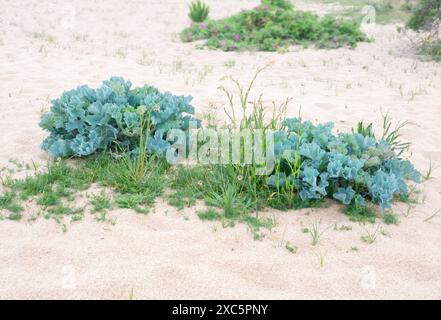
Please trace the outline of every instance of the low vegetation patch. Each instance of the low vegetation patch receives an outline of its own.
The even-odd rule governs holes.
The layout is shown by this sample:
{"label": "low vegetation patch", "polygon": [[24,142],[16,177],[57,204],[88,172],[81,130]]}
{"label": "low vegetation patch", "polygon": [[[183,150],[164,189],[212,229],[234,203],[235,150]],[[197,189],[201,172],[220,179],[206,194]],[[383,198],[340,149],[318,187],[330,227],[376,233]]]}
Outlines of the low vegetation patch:
{"label": "low vegetation patch", "polygon": [[376,219],[376,215],[375,210],[370,207],[366,205],[360,205],[356,203],[353,203],[344,208],[343,212],[347,215],[351,221],[358,222],[365,222],[363,221],[374,223]]}
{"label": "low vegetation patch", "polygon": [[[409,147],[408,143],[401,141],[399,131],[407,123],[399,123],[394,127],[389,117],[385,115],[382,135],[374,135],[373,125],[360,122],[351,132],[333,134],[333,123],[314,124],[299,117],[286,118],[285,114],[289,100],[274,108],[271,116],[266,116],[267,109],[259,98],[250,104],[249,94],[260,69],[246,88],[232,78],[238,92],[220,88],[225,92],[230,103],[224,109],[231,122],[221,127],[200,128],[200,122],[193,117],[194,109],[189,103],[190,98],[177,97],[169,93],[163,94],[148,86],[138,89],[130,89],[130,82],[114,77],[95,90],[84,86],[66,93],[59,99],[53,101],[51,111],[43,116],[41,126],[50,132],[42,147],[55,157],[42,171],[35,168],[35,173],[22,179],[2,178],[5,191],[0,197],[0,210],[9,214],[1,216],[17,221],[22,215],[24,201],[37,207],[44,217],[54,219],[65,226],[66,220],[79,221],[87,210],[100,221],[109,221],[107,214],[111,208],[127,208],[146,215],[159,196],[178,209],[194,206],[197,201],[203,201],[208,209],[197,214],[202,220],[221,221],[223,226],[232,226],[239,222],[247,224],[257,240],[262,238],[261,228],[268,229],[276,224],[276,219],[261,213],[270,207],[284,210],[323,206],[325,199],[333,199],[345,205],[344,212],[354,221],[375,221],[377,203],[382,211],[390,208],[393,200],[408,198],[408,181],[420,182],[422,176],[403,155]],[[221,162],[222,152],[218,143],[222,141],[219,131],[230,135],[225,144],[228,158],[238,154],[239,161]],[[177,164],[175,155],[180,155],[197,162],[191,165]],[[250,134],[250,141],[254,141],[252,156],[246,161],[249,155],[244,132]],[[397,223],[393,215],[384,215],[385,223]],[[267,156],[264,163],[257,161],[259,150]],[[179,129],[185,133],[178,138],[168,132]],[[194,142],[196,142],[196,157],[191,159]],[[320,232],[312,228],[317,244]],[[99,188],[89,195],[91,186]],[[197,124],[190,130],[190,120]],[[241,139],[233,139],[238,132]],[[76,158],[69,160],[65,156]]]}
{"label": "low vegetation patch", "polygon": [[227,51],[246,50],[253,49],[263,51],[275,51],[286,48],[291,45],[298,44],[306,46],[313,42],[318,48],[337,48],[343,46],[355,47],[357,42],[366,40],[365,35],[360,31],[358,23],[350,19],[340,19],[330,16],[320,17],[312,13],[295,10],[288,0],[262,0],[261,4],[250,10],[245,10],[226,18],[218,20],[209,20],[198,23],[194,23],[189,27],[184,29],[180,34],[182,41],[189,42],[197,40],[206,39],[205,45],[209,48]]}
{"label": "low vegetation patch", "polygon": [[12,192],[9,191],[4,194],[0,197],[0,210],[4,210],[9,211],[9,215],[7,217],[8,219],[13,220],[20,220],[22,215],[23,214],[21,214],[24,209],[17,201],[16,199],[16,195]]}
{"label": "low vegetation patch", "polygon": [[441,40],[434,40],[433,38],[429,38],[422,41],[417,49],[417,53],[423,56],[428,57],[434,61],[440,62],[441,60]]}
{"label": "low vegetation patch", "polygon": [[441,26],[441,0],[419,0],[417,4],[413,7],[411,15],[407,23],[407,27],[420,33],[421,37],[417,42],[417,51],[418,53],[431,58],[436,61],[441,61],[441,38],[440,34]]}

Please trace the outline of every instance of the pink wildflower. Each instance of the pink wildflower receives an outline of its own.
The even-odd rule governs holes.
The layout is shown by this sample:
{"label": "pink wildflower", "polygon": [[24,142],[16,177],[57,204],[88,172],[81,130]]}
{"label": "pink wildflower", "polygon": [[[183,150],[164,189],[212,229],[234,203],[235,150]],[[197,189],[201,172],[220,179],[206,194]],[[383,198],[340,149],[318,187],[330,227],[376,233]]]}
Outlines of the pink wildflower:
{"label": "pink wildflower", "polygon": [[233,39],[235,40],[233,41],[237,41],[236,42],[240,40],[240,39],[239,35],[235,34],[237,35],[234,35]]}
{"label": "pink wildflower", "polygon": [[267,11],[269,9],[267,5],[266,5],[265,6],[264,5],[262,9],[264,10],[262,11]]}
{"label": "pink wildflower", "polygon": [[208,26],[207,23],[203,22],[200,24],[200,28],[205,29],[207,29]]}

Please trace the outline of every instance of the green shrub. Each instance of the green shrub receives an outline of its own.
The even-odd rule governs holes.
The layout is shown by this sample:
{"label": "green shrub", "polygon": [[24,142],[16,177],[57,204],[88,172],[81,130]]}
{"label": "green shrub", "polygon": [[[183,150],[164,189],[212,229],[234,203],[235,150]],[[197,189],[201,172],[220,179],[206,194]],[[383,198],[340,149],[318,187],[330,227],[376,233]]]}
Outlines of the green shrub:
{"label": "green shrub", "polygon": [[441,39],[439,33],[441,26],[441,0],[421,0],[413,7],[411,16],[407,23],[407,27],[408,27],[416,31],[422,31],[426,33],[423,39],[419,41],[418,48],[418,53],[424,55],[431,57],[434,61],[441,61]]}
{"label": "green shrub", "polygon": [[433,24],[437,20],[441,19],[441,0],[419,0],[419,2],[413,7],[411,16],[407,24],[408,27],[414,30],[430,30]]}
{"label": "green shrub", "polygon": [[263,51],[275,51],[296,44],[306,45],[311,42],[316,44],[319,48],[336,48],[346,45],[354,48],[358,42],[366,40],[365,35],[360,31],[358,23],[352,20],[337,19],[328,15],[322,18],[312,13],[294,10],[288,1],[281,0],[266,0],[251,10],[247,10],[221,20],[215,20],[194,24],[181,32],[181,39],[186,42],[205,39],[207,47],[230,51],[245,49],[255,49]]}
{"label": "green shrub", "polygon": [[206,20],[208,16],[209,12],[209,7],[204,3],[200,0],[194,0],[189,6],[189,13],[188,15],[191,20],[196,23],[200,23]]}

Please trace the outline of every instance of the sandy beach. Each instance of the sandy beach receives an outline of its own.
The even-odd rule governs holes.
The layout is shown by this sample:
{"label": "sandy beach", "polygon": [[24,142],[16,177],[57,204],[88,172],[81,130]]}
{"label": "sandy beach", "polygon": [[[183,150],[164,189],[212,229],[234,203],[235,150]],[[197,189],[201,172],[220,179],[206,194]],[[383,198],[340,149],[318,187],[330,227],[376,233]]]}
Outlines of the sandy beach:
{"label": "sandy beach", "polygon": [[[255,241],[246,224],[224,229],[219,222],[202,222],[196,214],[197,207],[179,211],[160,200],[148,215],[140,215],[125,209],[115,209],[110,213],[115,224],[97,222],[89,215],[68,227],[66,233],[53,220],[0,221],[0,299],[213,299],[441,299],[441,214],[429,221],[423,221],[441,208],[441,63],[420,61],[411,50],[409,40],[398,31],[396,24],[365,26],[364,31],[374,41],[359,43],[355,49],[324,50],[293,48],[287,53],[227,52],[196,49],[195,43],[181,43],[178,32],[190,24],[187,12],[188,1],[154,0],[61,1],[47,0],[0,1],[0,167],[13,168],[15,162],[44,164],[51,158],[39,147],[46,134],[38,125],[42,112],[49,110],[51,100],[60,96],[63,91],[84,84],[95,87],[113,75],[129,78],[135,86],[150,84],[164,91],[193,96],[197,116],[203,118],[209,114],[221,122],[226,119],[221,107],[228,102],[218,86],[226,83],[223,77],[231,75],[247,84],[257,68],[269,64],[256,81],[253,96],[263,95],[264,101],[281,103],[288,97],[292,98],[288,111],[288,116],[296,116],[301,108],[302,117],[313,122],[335,121],[337,131],[348,131],[359,121],[372,122],[381,130],[382,113],[389,112],[394,121],[412,121],[403,131],[403,139],[411,142],[411,160],[423,174],[432,162],[433,177],[417,186],[419,203],[413,206],[403,203],[395,203],[392,210],[399,220],[399,225],[385,225],[380,218],[376,224],[363,225],[350,221],[331,200],[326,208],[308,209],[285,212],[271,210],[265,213],[278,222],[261,241]],[[211,18],[221,18],[243,8],[252,8],[259,1],[210,0]],[[335,10],[335,6],[296,1],[296,7],[323,14]],[[312,247],[310,235],[301,230],[318,221],[323,234],[320,244]],[[369,245],[360,240],[362,235],[378,227],[380,231],[375,242]],[[24,216],[32,216],[38,209],[29,205]],[[296,254],[286,249],[287,243],[297,246]],[[350,226],[350,230],[341,231],[341,226]]]}

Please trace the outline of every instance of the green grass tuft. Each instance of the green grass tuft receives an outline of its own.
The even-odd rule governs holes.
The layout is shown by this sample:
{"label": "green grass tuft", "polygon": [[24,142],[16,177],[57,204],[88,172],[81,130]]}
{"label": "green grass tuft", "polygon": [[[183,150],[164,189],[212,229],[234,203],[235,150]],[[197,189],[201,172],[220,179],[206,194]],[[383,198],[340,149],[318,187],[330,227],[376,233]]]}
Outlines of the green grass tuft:
{"label": "green grass tuft", "polygon": [[210,208],[203,211],[198,212],[198,217],[202,220],[209,221],[213,221],[220,220],[221,218],[221,216],[215,209],[211,208]]}
{"label": "green grass tuft", "polygon": [[18,221],[22,219],[22,214],[18,212],[11,212],[9,216],[6,218],[13,221]]}
{"label": "green grass tuft", "polygon": [[16,202],[16,197],[15,193],[11,192],[6,192],[4,195],[0,196],[0,210],[7,210],[13,214],[19,215],[24,209],[20,204]]}
{"label": "green grass tuft", "polygon": [[260,219],[257,217],[249,215],[245,215],[241,220],[248,225],[252,233],[255,240],[260,240],[263,238],[263,234],[261,232],[261,228],[267,229],[271,229],[274,225],[274,222],[270,219]]}
{"label": "green grass tuft", "polygon": [[189,207],[195,204],[197,199],[203,199],[206,180],[206,176],[207,169],[202,166],[185,167],[179,164],[178,166],[171,168],[170,174],[172,178],[171,177],[170,183],[171,193],[166,197],[169,204],[181,210],[185,207]]}
{"label": "green grass tuft", "polygon": [[108,196],[103,192],[99,193],[101,194],[93,195],[91,198],[90,202],[92,206],[91,212],[94,213],[100,212],[104,212],[112,208],[112,203],[110,197]]}
{"label": "green grass tuft", "polygon": [[133,209],[137,213],[147,214],[149,212],[149,208],[154,202],[154,197],[144,194],[123,194],[115,196],[115,200],[116,204],[119,208]]}
{"label": "green grass tuft", "polygon": [[386,214],[383,216],[383,220],[385,224],[389,225],[394,224],[394,225],[398,224],[398,219],[395,215],[391,214]]}
{"label": "green grass tuft", "polygon": [[204,3],[200,0],[194,0],[189,6],[189,12],[188,16],[193,22],[198,23],[205,21],[207,19],[209,12],[209,7]]}
{"label": "green grass tuft", "polygon": [[350,220],[356,222],[367,222],[374,223],[376,218],[376,214],[374,210],[371,207],[358,205],[352,203],[344,208],[343,211],[346,215],[348,215]]}

